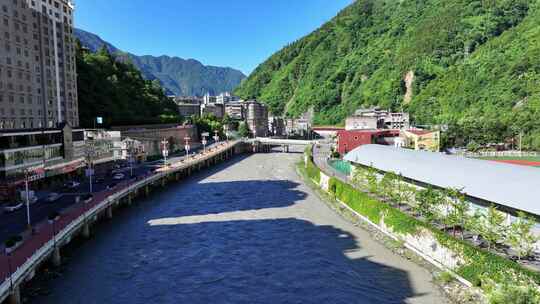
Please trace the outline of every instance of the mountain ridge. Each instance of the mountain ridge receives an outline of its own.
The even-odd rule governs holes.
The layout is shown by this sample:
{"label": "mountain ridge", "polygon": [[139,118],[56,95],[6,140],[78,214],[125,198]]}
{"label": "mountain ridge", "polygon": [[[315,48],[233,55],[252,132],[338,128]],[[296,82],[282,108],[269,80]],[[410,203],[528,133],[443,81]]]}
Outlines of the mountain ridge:
{"label": "mountain ridge", "polygon": [[166,90],[167,95],[201,96],[207,93],[214,95],[218,94],[222,92],[231,91],[241,83],[246,77],[241,71],[228,67],[222,67],[207,65],[193,58],[184,59],[176,56],[162,55],[158,56],[146,55],[137,55],[122,51],[110,43],[102,39],[98,35],[79,29],[75,29],[75,34],[83,46],[87,47],[90,51],[95,52],[103,46],[107,48],[110,53],[114,53],[119,60],[131,62],[140,70],[145,78],[151,80],[158,80]]}
{"label": "mountain ridge", "polygon": [[540,149],[540,88],[540,12],[538,0],[498,0],[492,1],[470,0],[433,0],[417,1],[357,0],[311,34],[291,43],[259,65],[234,92],[242,98],[257,98],[266,102],[274,113],[298,116],[313,106],[316,111],[315,124],[339,124],[357,108],[376,105],[386,108],[409,111],[415,123],[435,126],[445,125],[450,129],[446,134],[451,142],[460,145],[473,141],[480,143],[507,142],[516,138],[516,134],[524,133],[523,142],[526,147]]}

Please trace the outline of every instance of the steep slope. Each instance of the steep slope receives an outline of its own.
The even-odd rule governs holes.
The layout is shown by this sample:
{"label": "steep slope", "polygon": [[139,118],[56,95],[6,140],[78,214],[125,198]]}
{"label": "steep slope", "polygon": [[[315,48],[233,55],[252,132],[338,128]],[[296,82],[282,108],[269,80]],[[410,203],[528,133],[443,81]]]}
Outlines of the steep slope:
{"label": "steep slope", "polygon": [[121,60],[130,61],[142,72],[144,77],[149,80],[159,80],[163,87],[167,90],[167,94],[182,95],[196,95],[201,96],[207,93],[216,94],[227,91],[231,91],[238,86],[246,76],[240,71],[230,68],[206,66],[198,61],[191,59],[186,60],[177,57],[159,56],[161,57],[147,56],[138,56],[128,53],[123,52],[94,34],[76,28],[75,34],[84,46],[95,52],[104,46],[112,53],[116,53]]}
{"label": "steep slope", "polygon": [[426,0],[422,1],[358,0],[318,30],[284,48],[258,67],[235,92],[242,97],[256,97],[267,102],[274,112],[283,112],[295,116],[312,106],[317,110],[316,123],[340,123],[345,116],[359,106],[378,105],[389,108],[410,110],[418,123],[449,124],[453,131],[450,135],[484,142],[505,140],[521,129],[530,145],[540,136],[539,113],[538,40],[539,22],[540,18],[537,0]]}

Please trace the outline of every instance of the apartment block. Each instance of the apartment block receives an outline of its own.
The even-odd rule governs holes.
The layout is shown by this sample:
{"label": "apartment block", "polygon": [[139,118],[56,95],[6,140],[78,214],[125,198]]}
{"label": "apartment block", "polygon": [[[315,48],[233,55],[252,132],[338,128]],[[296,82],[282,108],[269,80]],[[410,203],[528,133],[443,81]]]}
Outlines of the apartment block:
{"label": "apartment block", "polygon": [[1,0],[0,5],[0,129],[18,129],[55,128],[61,123],[66,123],[74,128],[79,125],[77,95],[75,52],[75,45],[73,33],[73,17],[74,5],[71,0]]}

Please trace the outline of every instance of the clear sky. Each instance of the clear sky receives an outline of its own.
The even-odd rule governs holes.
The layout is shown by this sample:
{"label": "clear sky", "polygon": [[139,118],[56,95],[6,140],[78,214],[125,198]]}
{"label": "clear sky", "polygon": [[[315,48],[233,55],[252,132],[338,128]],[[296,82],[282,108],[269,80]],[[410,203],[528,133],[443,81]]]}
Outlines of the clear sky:
{"label": "clear sky", "polygon": [[76,27],[97,34],[120,49],[139,55],[165,55],[196,59],[207,65],[228,66],[238,69],[248,74],[273,53],[289,43],[311,32],[330,19],[354,0],[76,0]]}

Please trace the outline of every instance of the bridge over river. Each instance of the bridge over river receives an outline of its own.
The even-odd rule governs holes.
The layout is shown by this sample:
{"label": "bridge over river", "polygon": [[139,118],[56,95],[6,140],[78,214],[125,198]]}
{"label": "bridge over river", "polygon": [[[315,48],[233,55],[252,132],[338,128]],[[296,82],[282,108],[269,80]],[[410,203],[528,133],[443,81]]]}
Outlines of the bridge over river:
{"label": "bridge over river", "polygon": [[31,303],[378,303],[446,303],[434,284],[428,271],[392,253],[370,238],[367,233],[342,219],[325,205],[296,175],[294,165],[301,157],[297,154],[271,153],[241,156],[195,175],[185,181],[171,185],[117,214],[114,220],[98,226],[94,237],[70,250],[70,259],[60,277],[38,283],[50,291],[50,295],[31,298]]}

